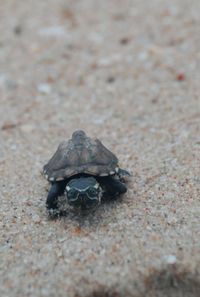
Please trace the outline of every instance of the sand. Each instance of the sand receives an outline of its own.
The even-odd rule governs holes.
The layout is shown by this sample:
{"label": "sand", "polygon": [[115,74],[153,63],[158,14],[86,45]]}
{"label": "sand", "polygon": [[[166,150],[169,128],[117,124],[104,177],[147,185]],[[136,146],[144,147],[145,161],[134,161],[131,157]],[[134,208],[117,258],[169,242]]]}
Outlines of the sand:
{"label": "sand", "polygon": [[[1,1],[0,46],[0,193],[1,200],[0,215],[0,296],[69,297],[155,297],[159,296],[181,297],[200,296],[200,230],[199,226],[200,208],[200,171],[199,167],[200,151],[200,128],[199,123],[200,111],[199,54],[200,2],[196,0],[153,1],[135,0],[36,1]],[[121,167],[131,171],[132,177],[128,184],[129,191],[118,200],[103,204],[93,213],[83,217],[70,212],[67,216],[54,220],[49,220],[45,207],[45,202],[49,185],[41,174],[42,168],[52,155],[61,141],[69,138],[75,129],[84,129],[90,137],[97,137],[119,157]]]}

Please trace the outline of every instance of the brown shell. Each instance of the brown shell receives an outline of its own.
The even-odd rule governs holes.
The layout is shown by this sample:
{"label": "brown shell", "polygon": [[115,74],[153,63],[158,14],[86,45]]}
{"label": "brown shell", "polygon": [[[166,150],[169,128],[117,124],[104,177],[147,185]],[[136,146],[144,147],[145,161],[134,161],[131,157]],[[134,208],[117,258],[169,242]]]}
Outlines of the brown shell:
{"label": "brown shell", "polygon": [[92,139],[86,136],[85,132],[80,130],[81,131],[75,131],[72,136],[72,139],[63,142],[59,145],[57,150],[53,156],[50,160],[44,167],[43,172],[46,178],[50,181],[56,181],[65,179],[77,174],[84,173],[96,176],[100,176],[113,175],[117,172],[118,168],[118,160],[116,156],[111,152],[97,139]]}

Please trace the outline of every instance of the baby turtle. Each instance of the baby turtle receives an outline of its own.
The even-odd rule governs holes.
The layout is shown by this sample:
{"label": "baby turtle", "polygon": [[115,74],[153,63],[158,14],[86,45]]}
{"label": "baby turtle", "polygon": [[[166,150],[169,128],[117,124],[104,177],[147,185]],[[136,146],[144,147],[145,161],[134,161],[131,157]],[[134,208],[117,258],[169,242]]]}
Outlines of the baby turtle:
{"label": "baby turtle", "polygon": [[52,185],[47,197],[46,204],[50,214],[57,211],[58,207],[57,202],[57,198],[65,192],[69,205],[85,210],[89,209],[99,204],[100,204],[102,198],[108,198],[125,193],[127,189],[124,182],[123,176],[130,175],[128,171],[119,168],[117,157],[111,152],[97,139],[92,139],[86,136],[85,132],[81,130],[73,132],[71,140],[62,142],[53,156],[43,169],[43,173],[46,178]]}

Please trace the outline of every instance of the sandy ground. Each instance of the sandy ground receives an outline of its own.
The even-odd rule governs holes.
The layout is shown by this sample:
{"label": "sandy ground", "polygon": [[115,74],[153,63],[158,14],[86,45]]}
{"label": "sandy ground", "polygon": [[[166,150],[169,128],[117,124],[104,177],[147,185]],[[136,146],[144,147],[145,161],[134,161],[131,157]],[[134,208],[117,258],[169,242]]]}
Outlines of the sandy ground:
{"label": "sandy ground", "polygon": [[[199,36],[200,20],[200,0],[151,1],[139,0],[84,0],[58,1],[5,0],[0,3],[0,173],[0,231],[0,297],[22,296],[115,297],[200,296],[200,199],[200,171],[199,167],[200,151],[200,74],[200,40]],[[96,212],[85,217],[79,217],[70,212],[67,217],[49,221],[45,207],[45,200],[49,186],[41,174],[42,168],[54,152],[61,141],[70,137],[73,131],[81,128],[93,137],[97,137],[119,157],[121,166],[131,171],[133,175],[129,185],[129,191],[117,201],[101,205]]]}

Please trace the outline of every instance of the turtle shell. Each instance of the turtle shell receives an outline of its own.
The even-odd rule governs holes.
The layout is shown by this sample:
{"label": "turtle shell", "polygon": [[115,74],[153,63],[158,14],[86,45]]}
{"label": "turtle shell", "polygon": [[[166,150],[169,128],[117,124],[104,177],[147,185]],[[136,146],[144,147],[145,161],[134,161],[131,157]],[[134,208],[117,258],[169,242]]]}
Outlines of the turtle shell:
{"label": "turtle shell", "polygon": [[44,167],[43,172],[47,180],[52,181],[56,181],[63,180],[75,175],[83,173],[96,176],[104,176],[113,175],[117,173],[118,169],[118,160],[116,156],[111,152],[97,139],[92,139],[86,136],[85,131],[78,130],[73,133],[71,139],[63,142],[59,145],[57,150],[53,156],[49,161]]}

